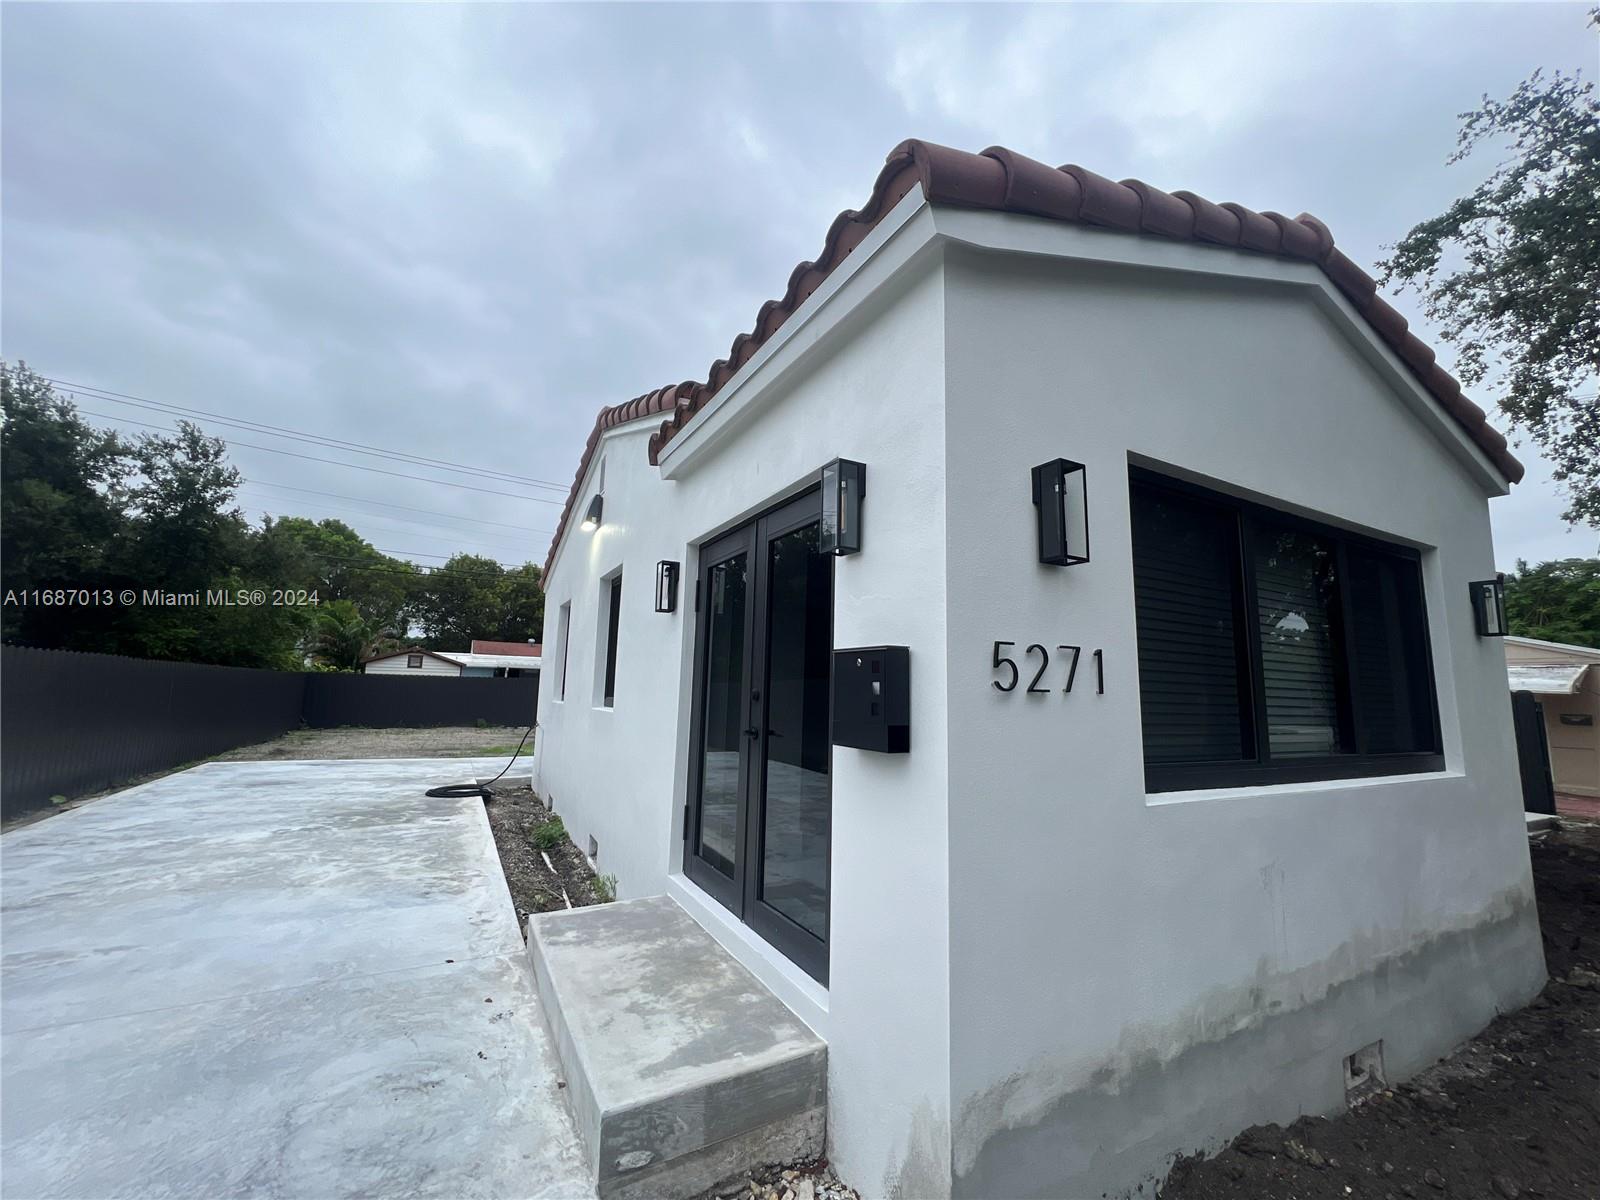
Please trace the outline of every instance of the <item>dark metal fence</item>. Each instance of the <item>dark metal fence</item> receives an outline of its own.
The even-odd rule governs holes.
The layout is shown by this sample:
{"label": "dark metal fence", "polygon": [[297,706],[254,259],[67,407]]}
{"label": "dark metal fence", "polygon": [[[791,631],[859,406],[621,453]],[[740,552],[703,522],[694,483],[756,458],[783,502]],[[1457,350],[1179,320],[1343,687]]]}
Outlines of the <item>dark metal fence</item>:
{"label": "dark metal fence", "polygon": [[482,723],[524,727],[534,722],[537,702],[538,676],[532,673],[513,678],[466,677],[418,678],[379,674],[309,674],[305,676],[304,723],[313,728],[348,726],[383,727],[459,726]]}
{"label": "dark metal fence", "polygon": [[538,677],[418,679],[273,671],[136,659],[108,655],[0,646],[0,813],[7,817],[49,805],[53,796],[78,796],[277,736],[304,724],[316,728],[347,726],[415,727],[476,724],[527,725],[535,720]]}
{"label": "dark metal fence", "polygon": [[1554,815],[1557,811],[1543,706],[1530,691],[1517,691],[1512,694],[1512,709],[1525,811],[1534,813]]}

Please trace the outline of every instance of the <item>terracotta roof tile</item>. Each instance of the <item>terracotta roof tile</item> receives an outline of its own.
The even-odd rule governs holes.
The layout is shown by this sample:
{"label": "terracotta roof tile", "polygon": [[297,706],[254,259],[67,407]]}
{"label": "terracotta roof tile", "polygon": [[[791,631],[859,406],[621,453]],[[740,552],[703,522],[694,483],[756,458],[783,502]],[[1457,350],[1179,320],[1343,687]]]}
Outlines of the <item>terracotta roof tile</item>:
{"label": "terracotta roof tile", "polygon": [[713,363],[703,383],[691,381],[663,388],[601,411],[586,446],[545,565],[548,570],[600,436],[607,429],[649,416],[665,416],[649,440],[649,459],[654,464],[667,443],[738,371],[913,187],[920,186],[928,202],[1018,213],[1183,241],[1195,241],[1314,262],[1511,482],[1521,481],[1524,467],[1508,452],[1505,438],[1487,424],[1483,411],[1462,395],[1458,382],[1436,364],[1434,352],[1408,331],[1406,318],[1379,296],[1373,277],[1337,249],[1326,224],[1307,213],[1291,219],[1277,212],[1258,212],[1234,203],[1217,204],[1186,190],[1169,194],[1138,180],[1113,181],[1071,163],[1055,169],[999,146],[974,154],[911,139],[890,153],[864,208],[841,213],[828,229],[821,254],[793,270],[783,296],[760,306],[752,332],[738,334],[726,357]]}

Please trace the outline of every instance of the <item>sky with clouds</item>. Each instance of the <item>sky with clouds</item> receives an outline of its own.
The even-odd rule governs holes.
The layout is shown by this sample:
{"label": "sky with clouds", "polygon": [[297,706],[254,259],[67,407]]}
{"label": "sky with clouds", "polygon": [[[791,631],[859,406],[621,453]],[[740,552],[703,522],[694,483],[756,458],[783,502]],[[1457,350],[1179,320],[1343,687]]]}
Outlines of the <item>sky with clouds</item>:
{"label": "sky with clouds", "polygon": [[[434,563],[460,548],[514,562],[541,560],[596,409],[704,372],[821,241],[835,213],[863,202],[886,153],[910,135],[973,150],[999,143],[1036,158],[1325,220],[1349,256],[1370,267],[1388,244],[1476,181],[1477,163],[1446,167],[1461,113],[1543,67],[1594,73],[1597,44],[1582,4],[1212,5],[214,5],[6,3],[0,10],[0,180],[4,193],[0,355],[77,384],[543,480],[560,488],[472,480],[213,427],[241,441],[514,493],[519,499],[324,464],[234,444],[247,512],[346,518],[376,545]],[[1525,443],[1528,481],[1493,506],[1499,564],[1596,553],[1600,533],[1566,529],[1548,468]],[[80,407],[127,420],[167,423],[159,413],[79,396]],[[1417,323],[1414,295],[1397,303]]]}

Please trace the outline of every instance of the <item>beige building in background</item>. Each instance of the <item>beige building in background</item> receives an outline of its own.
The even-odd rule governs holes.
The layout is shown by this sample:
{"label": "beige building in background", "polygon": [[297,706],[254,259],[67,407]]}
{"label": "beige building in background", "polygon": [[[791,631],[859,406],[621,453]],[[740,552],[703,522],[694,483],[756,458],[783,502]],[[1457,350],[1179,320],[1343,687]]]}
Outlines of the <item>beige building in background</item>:
{"label": "beige building in background", "polygon": [[1584,647],[1508,635],[1504,638],[1510,690],[1533,692],[1542,703],[1549,746],[1555,790],[1584,797],[1600,797],[1600,648]]}

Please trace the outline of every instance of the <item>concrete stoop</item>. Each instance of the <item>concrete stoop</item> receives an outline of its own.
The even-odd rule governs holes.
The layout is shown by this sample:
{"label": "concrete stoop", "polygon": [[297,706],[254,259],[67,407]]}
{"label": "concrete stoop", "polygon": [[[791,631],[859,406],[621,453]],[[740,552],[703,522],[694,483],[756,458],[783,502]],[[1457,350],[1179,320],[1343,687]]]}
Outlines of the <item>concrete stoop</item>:
{"label": "concrete stoop", "polygon": [[696,1195],[760,1164],[821,1155],[825,1143],[826,1045],[675,903],[665,896],[531,916],[528,947],[546,1015],[565,1074],[566,1092],[599,1196],[609,1200],[665,1200]]}

